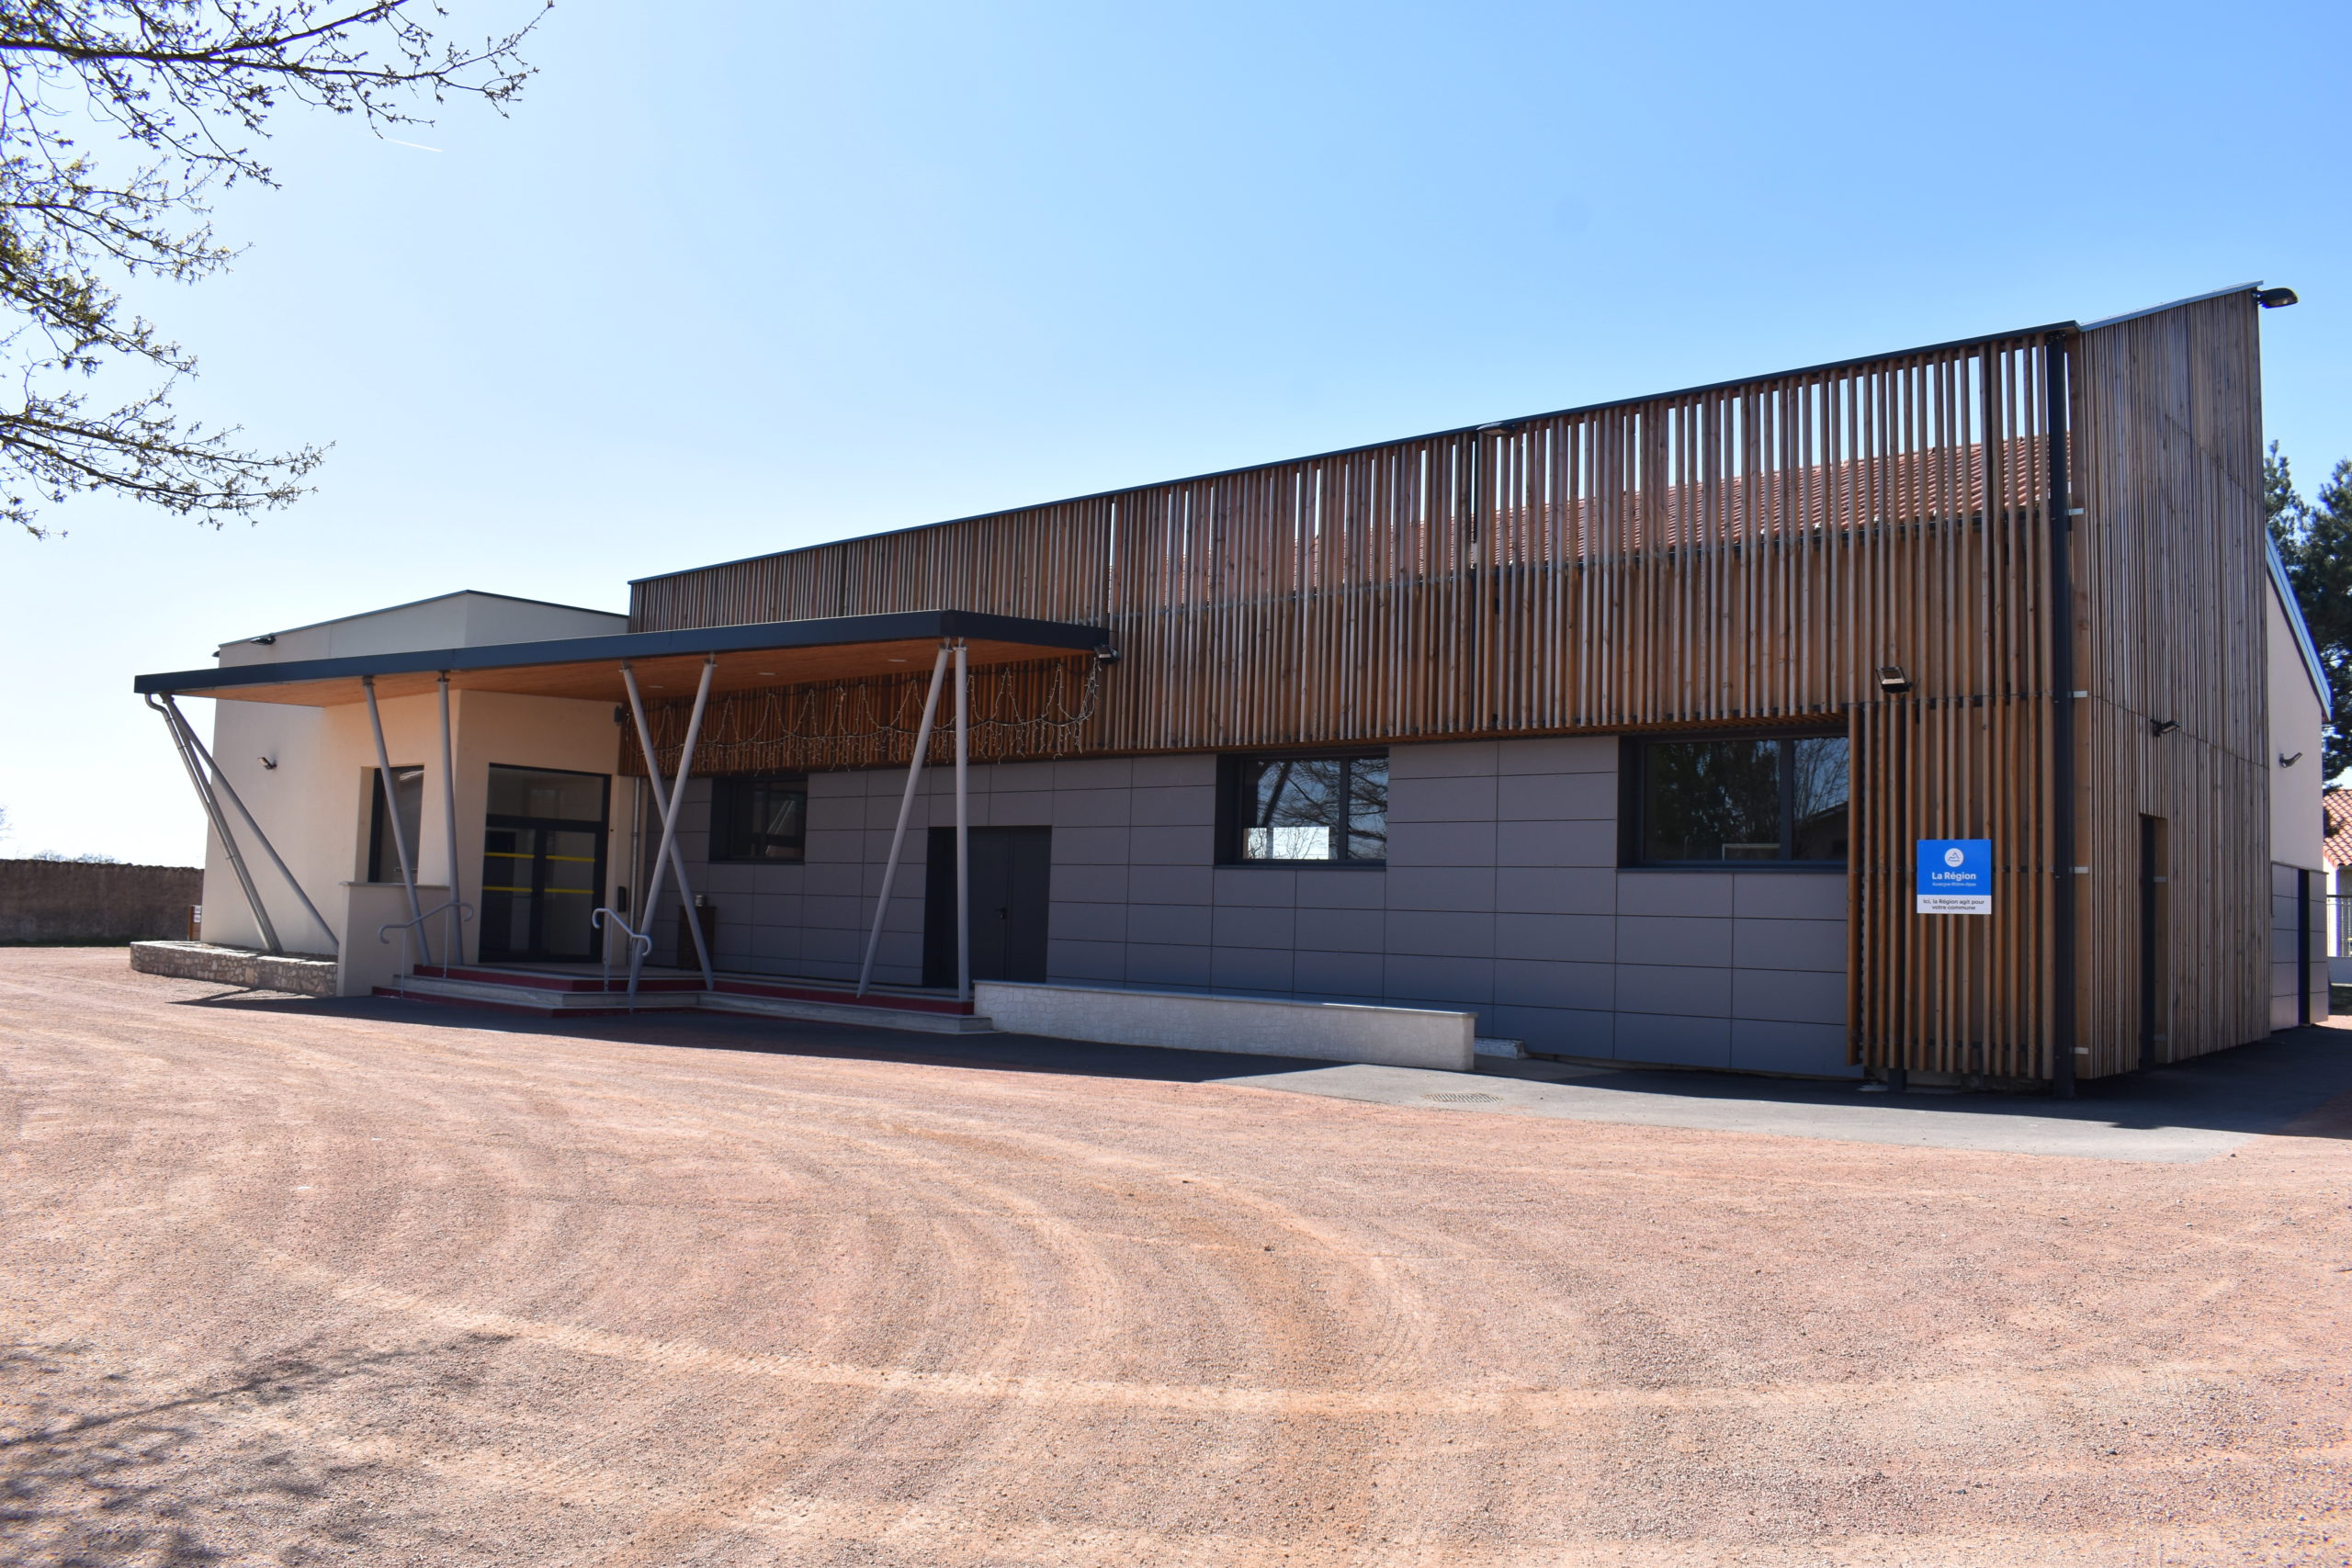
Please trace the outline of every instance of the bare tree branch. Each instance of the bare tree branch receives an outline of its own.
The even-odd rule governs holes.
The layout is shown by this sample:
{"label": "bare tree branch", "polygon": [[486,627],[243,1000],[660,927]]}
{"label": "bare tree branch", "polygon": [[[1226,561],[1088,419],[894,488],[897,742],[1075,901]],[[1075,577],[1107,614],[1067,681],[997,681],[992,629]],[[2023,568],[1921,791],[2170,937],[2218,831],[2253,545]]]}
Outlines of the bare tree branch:
{"label": "bare tree branch", "polygon": [[[456,97],[479,99],[502,112],[533,73],[518,51],[544,14],[469,47],[435,36],[447,13],[429,0],[331,6],[303,0],[0,0],[0,306],[20,321],[0,340],[19,371],[19,395],[0,401],[0,458],[17,477],[0,495],[0,516],[40,536],[40,508],[90,491],[120,494],[211,523],[291,502],[323,454],[314,446],[272,457],[241,448],[235,430],[180,424],[170,397],[197,361],[142,318],[127,314],[107,275],[193,283],[229,265],[237,253],[218,243],[206,219],[210,193],[243,180],[277,185],[251,144],[267,136],[269,118],[286,105],[356,117],[375,130],[432,123],[425,110]],[[152,392],[114,408],[95,412],[71,385],[113,359],[146,360],[164,378]],[[95,118],[131,149],[135,166],[109,178],[68,131]]]}

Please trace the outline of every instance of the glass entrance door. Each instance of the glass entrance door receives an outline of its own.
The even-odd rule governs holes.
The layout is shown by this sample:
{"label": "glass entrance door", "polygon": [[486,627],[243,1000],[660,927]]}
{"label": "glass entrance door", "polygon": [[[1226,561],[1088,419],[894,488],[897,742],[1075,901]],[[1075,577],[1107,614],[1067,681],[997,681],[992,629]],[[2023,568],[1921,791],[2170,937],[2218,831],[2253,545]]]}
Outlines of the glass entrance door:
{"label": "glass entrance door", "polygon": [[480,955],[482,961],[585,962],[594,959],[596,933],[589,918],[603,897],[609,780],[604,775],[492,765],[490,772],[481,914]]}

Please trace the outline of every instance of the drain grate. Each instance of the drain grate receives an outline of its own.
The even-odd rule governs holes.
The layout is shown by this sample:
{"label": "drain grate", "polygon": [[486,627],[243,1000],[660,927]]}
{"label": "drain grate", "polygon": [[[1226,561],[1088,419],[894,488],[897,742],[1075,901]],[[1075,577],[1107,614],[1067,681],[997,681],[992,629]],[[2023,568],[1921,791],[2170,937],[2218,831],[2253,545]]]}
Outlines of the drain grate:
{"label": "drain grate", "polygon": [[1449,1103],[1484,1103],[1498,1102],[1501,1098],[1491,1093],[1475,1092],[1425,1092],[1422,1099]]}

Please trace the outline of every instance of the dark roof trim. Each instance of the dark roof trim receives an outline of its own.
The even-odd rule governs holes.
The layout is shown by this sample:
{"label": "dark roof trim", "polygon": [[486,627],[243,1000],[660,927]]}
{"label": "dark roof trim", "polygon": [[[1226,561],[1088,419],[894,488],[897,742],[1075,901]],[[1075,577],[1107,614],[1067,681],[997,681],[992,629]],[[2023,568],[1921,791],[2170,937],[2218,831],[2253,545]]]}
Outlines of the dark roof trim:
{"label": "dark roof trim", "polygon": [[1877,362],[1902,359],[2005,341],[2083,330],[2070,321],[2004,332],[1987,333],[1917,347],[1869,354],[1797,368],[1725,379],[1697,386],[1494,420],[1426,434],[1388,439],[1290,458],[1275,459],[1170,479],[1136,484],[1046,502],[1020,504],[983,513],[800,546],[630,580],[631,585],[717,570],[836,544],[846,544],[1027,512],[1142,492],[1168,486],[1200,482],[1293,465],[1323,461],[1382,448],[1468,434],[1497,425],[1517,424],[1703,395],[1741,386],[1815,377]]}
{"label": "dark roof trim", "polygon": [[2250,294],[2262,287],[2259,279],[2254,282],[2231,287],[2085,323],[2081,330],[2087,332],[2109,327],[2187,306],[2241,294]]}
{"label": "dark roof trim", "polygon": [[[387,606],[327,618],[290,627],[282,627],[265,635],[275,637],[356,621],[458,598],[472,596],[627,620],[628,611],[616,612],[478,589],[460,589]],[[253,642],[253,637],[230,638],[230,644]]]}
{"label": "dark roof trim", "polygon": [[262,663],[136,676],[136,694],[165,694],[406,673],[470,671],[600,662],[709,653],[786,649],[946,637],[1089,651],[1108,642],[1108,632],[1093,626],[964,611],[934,609],[890,614],[775,622],[548,640],[536,642]]}

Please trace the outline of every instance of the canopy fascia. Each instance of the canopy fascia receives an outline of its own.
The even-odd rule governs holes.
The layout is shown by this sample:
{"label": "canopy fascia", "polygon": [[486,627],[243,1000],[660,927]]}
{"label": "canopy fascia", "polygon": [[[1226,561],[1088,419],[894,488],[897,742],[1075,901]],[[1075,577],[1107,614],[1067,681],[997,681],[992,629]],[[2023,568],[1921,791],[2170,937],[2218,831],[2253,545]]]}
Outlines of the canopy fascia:
{"label": "canopy fascia", "polygon": [[646,692],[684,695],[695,690],[705,660],[715,660],[712,693],[915,673],[926,667],[942,641],[961,641],[972,665],[1003,664],[1094,652],[1108,645],[1108,633],[1101,627],[956,610],[922,611],[739,625],[475,647],[260,663],[138,676],[136,693],[328,707],[363,700],[362,678],[372,678],[379,698],[430,694],[445,672],[453,689],[617,703],[627,700],[619,666],[630,663]]}

